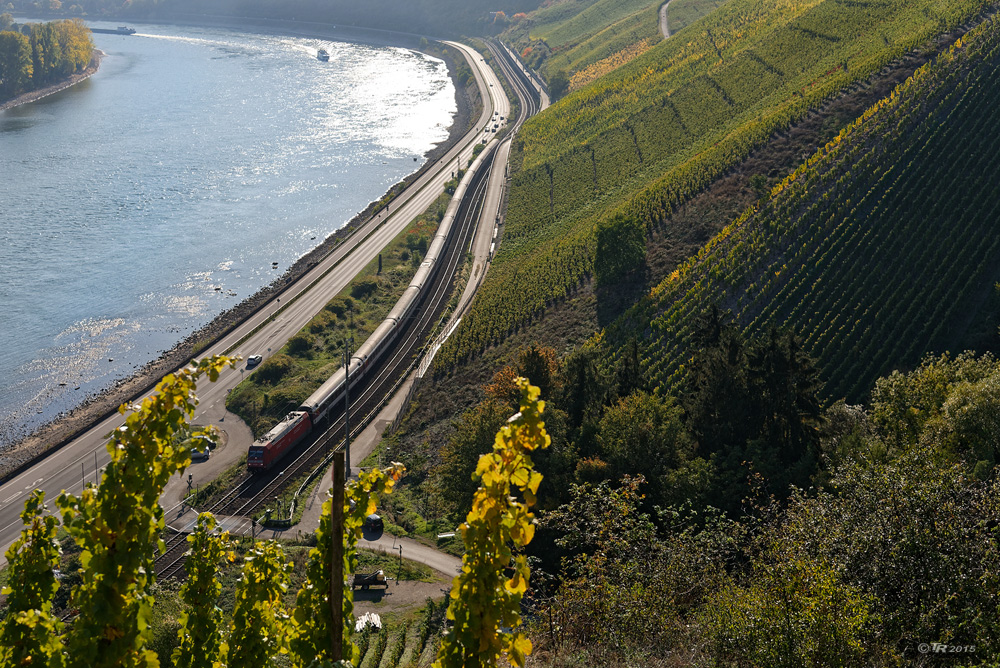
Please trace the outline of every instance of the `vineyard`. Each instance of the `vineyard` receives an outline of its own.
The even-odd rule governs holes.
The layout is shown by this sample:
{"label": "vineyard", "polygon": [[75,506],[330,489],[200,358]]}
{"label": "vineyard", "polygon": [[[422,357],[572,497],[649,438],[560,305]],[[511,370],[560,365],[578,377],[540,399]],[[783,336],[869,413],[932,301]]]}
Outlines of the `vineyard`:
{"label": "vineyard", "polygon": [[671,0],[668,12],[669,23],[671,35],[696,21],[703,16],[710,13],[726,2],[728,0]]}
{"label": "vineyard", "polygon": [[610,56],[585,67],[572,75],[569,84],[569,90],[574,91],[607,74],[637,57],[652,47],[651,39],[644,39]]}
{"label": "vineyard", "polygon": [[1000,275],[1000,236],[997,221],[1000,200],[994,187],[1000,177],[1000,139],[994,131],[1000,121],[1000,21],[992,18],[974,30],[858,119],[774,188],[770,198],[747,211],[606,331],[611,345],[636,337],[642,341],[645,375],[662,388],[675,387],[683,376],[686,353],[698,317],[715,305],[729,312],[752,335],[774,326],[795,329],[803,338],[805,351],[820,362],[827,399],[861,400],[877,378],[900,366],[915,365],[927,351],[948,349],[989,296]]}
{"label": "vineyard", "polygon": [[630,63],[574,93],[524,125],[512,159],[514,167],[503,245],[472,309],[438,358],[440,369],[500,341],[577,288],[592,273],[597,225],[617,214],[642,222],[648,229],[660,225],[680,205],[781,130],[833,95],[872,76],[895,58],[976,17],[988,3],[953,0],[889,0],[878,3],[850,3],[833,0],[731,0],[693,25],[684,39],[665,40]]}
{"label": "vineyard", "polygon": [[527,62],[550,79],[553,74],[561,71],[571,75],[597,63],[634,48],[636,44],[646,41],[652,44],[661,41],[658,25],[658,3],[650,0],[599,0],[590,4],[566,2],[532,12],[529,19],[504,34],[504,40],[510,42],[522,53],[528,48]]}
{"label": "vineyard", "polygon": [[428,600],[419,618],[384,625],[380,630],[368,627],[353,637],[361,652],[360,668],[429,668],[435,659],[439,642],[438,634],[443,620],[445,605]]}

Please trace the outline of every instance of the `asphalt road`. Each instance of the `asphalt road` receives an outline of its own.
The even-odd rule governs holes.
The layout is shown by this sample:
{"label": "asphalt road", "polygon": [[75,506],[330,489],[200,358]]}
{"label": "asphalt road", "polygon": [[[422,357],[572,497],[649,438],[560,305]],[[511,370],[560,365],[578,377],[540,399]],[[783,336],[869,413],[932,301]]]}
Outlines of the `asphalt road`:
{"label": "asphalt road", "polygon": [[[448,43],[463,52],[475,75],[484,101],[483,112],[472,130],[389,206],[389,210],[366,222],[348,243],[343,244],[275,300],[265,306],[222,340],[203,352],[205,356],[220,354],[247,356],[259,354],[266,358],[277,351],[296,333],[400,232],[438,197],[456,165],[467,166],[475,145],[483,136],[483,130],[495,113],[506,118],[510,113],[509,103],[497,77],[473,48],[457,43]],[[21,528],[20,514],[26,497],[33,489],[43,489],[50,503],[63,490],[78,494],[84,483],[98,480],[98,471],[109,459],[105,449],[108,434],[122,423],[121,417],[116,415],[103,421],[41,462],[0,486],[0,555],[17,537]],[[226,369],[216,383],[203,383],[199,389],[200,405],[193,420],[198,424],[218,423],[225,415],[225,399],[228,391],[239,383],[245,374],[245,366],[234,369]],[[229,443],[228,448],[245,449],[250,443]]]}
{"label": "asphalt road", "polygon": [[660,8],[659,13],[659,27],[664,39],[669,38],[671,35],[669,28],[668,15],[668,7],[671,0],[667,0]]}

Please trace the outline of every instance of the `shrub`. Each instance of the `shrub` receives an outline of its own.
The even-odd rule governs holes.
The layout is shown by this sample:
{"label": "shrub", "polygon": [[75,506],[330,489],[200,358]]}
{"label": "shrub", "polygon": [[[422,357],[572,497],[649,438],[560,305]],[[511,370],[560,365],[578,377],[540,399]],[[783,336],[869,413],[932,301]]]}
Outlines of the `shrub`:
{"label": "shrub", "polygon": [[279,353],[263,362],[256,372],[252,376],[253,381],[258,384],[268,383],[274,384],[281,380],[293,367],[293,360],[287,355]]}
{"label": "shrub", "polygon": [[357,299],[366,299],[376,292],[379,286],[377,279],[371,277],[367,277],[355,283],[351,289],[351,295]]}
{"label": "shrub", "polygon": [[290,339],[287,344],[287,349],[290,354],[298,356],[307,352],[313,347],[313,341],[311,337],[300,332]]}

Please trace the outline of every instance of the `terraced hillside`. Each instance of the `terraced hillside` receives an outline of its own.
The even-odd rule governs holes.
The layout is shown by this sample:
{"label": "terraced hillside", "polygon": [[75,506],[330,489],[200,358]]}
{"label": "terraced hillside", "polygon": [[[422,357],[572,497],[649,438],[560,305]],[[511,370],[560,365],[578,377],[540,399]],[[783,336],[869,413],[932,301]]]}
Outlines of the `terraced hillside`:
{"label": "terraced hillside", "polygon": [[705,15],[712,12],[728,0],[671,0],[668,11],[669,25],[671,34],[676,33]]}
{"label": "terraced hillside", "polygon": [[617,54],[627,52],[641,42],[650,47],[661,40],[658,24],[658,9],[663,0],[568,0],[539,9],[515,25],[504,37],[524,53],[528,62],[534,67],[539,68],[550,81],[559,73],[567,75],[612,58]]}
{"label": "terraced hillside", "polygon": [[665,40],[635,60],[570,96],[526,124],[520,133],[503,244],[474,307],[437,359],[442,368],[500,341],[589,278],[594,270],[598,227],[611,228],[610,239],[660,224],[675,208],[817,104],[878,71],[894,58],[979,15],[990,4],[984,0],[886,0],[862,3],[835,0],[731,0],[689,28],[685,39]]}
{"label": "terraced hillside", "polygon": [[807,353],[816,358],[826,382],[825,396],[860,401],[877,378],[902,365],[915,364],[926,351],[949,349],[992,293],[1000,274],[1000,195],[995,186],[1000,177],[1000,35],[1000,22],[994,18],[981,25],[866,113],[774,189],[770,198],[749,210],[608,330],[608,341],[621,343],[635,336],[641,343],[645,375],[665,389],[682,379],[688,346],[697,317],[715,305],[731,311],[738,323],[754,334],[774,325],[799,330]]}

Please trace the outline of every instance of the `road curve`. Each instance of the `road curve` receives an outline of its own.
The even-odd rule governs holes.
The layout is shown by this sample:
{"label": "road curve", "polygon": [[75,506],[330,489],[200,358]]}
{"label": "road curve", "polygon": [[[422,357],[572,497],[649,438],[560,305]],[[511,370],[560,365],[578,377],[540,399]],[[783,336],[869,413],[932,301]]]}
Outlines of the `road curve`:
{"label": "road curve", "polygon": [[660,8],[659,13],[659,24],[660,30],[665,40],[671,36],[669,28],[668,15],[668,7],[671,0],[667,0]]}

